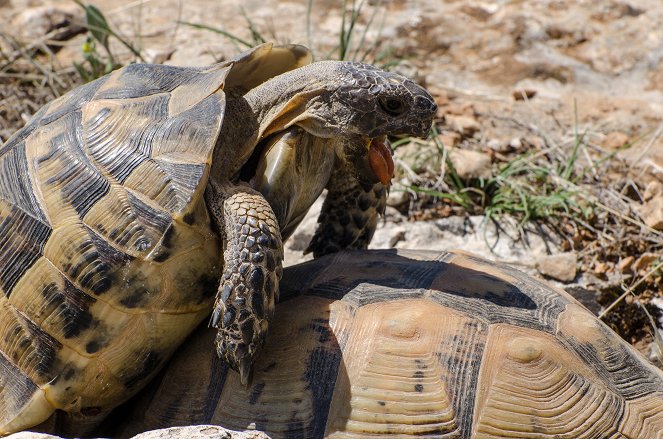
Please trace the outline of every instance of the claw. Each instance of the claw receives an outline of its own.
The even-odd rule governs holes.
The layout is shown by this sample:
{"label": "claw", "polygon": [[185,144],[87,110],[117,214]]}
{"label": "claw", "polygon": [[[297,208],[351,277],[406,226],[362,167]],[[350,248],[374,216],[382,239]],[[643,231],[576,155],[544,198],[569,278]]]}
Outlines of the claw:
{"label": "claw", "polygon": [[218,324],[220,319],[220,308],[216,307],[215,307],[212,314],[211,319],[211,324],[210,322],[211,327],[218,328]]}
{"label": "claw", "polygon": [[253,365],[249,358],[245,357],[240,359],[237,365],[237,369],[240,376],[240,382],[245,388],[249,386],[252,380],[253,376]]}
{"label": "claw", "polygon": [[253,365],[255,358],[255,352],[249,353],[254,349],[248,349],[245,342],[229,340],[222,335],[219,331],[216,338],[216,351],[219,358],[227,363],[230,368],[238,372],[241,384],[246,387],[251,383],[253,372]]}

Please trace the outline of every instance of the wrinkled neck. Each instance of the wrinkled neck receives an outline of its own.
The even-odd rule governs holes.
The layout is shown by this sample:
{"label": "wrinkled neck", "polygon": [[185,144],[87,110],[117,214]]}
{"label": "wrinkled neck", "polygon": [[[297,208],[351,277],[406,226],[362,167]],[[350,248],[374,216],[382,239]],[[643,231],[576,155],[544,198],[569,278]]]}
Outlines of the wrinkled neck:
{"label": "wrinkled neck", "polygon": [[258,120],[265,124],[274,119],[274,115],[283,111],[285,106],[298,94],[309,94],[320,93],[324,91],[323,84],[328,83],[332,76],[335,76],[335,68],[338,62],[329,61],[315,63],[277,76],[250,90],[244,95],[244,99]]}

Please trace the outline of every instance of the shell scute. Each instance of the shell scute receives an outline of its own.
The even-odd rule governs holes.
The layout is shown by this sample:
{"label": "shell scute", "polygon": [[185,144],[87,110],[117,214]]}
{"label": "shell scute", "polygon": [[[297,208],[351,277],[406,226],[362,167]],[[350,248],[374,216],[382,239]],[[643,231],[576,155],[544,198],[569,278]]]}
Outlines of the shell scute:
{"label": "shell scute", "polygon": [[50,224],[55,227],[63,222],[80,219],[110,190],[110,183],[93,164],[82,148],[81,127],[82,120],[80,111],[74,111],[54,121],[46,127],[40,127],[25,141],[30,159],[34,158],[36,163],[29,173],[34,181],[34,187],[40,197],[40,203],[47,214]]}
{"label": "shell scute", "polygon": [[593,365],[586,364],[582,358],[565,349],[562,344],[551,335],[528,329],[499,324],[491,326],[479,381],[473,431],[477,438],[508,437],[537,438],[542,432],[562,438],[584,438],[607,437],[617,433],[624,406],[624,398],[612,389],[595,371]]}
{"label": "shell scute", "polygon": [[13,144],[7,143],[10,148],[0,155],[0,199],[4,200],[7,204],[13,205],[20,209],[28,215],[32,216],[45,224],[47,223],[46,217],[35,193],[28,169],[28,162],[26,152],[26,146],[24,140]]}
{"label": "shell scute", "polygon": [[17,206],[8,205],[4,200],[0,200],[0,290],[7,297],[11,295],[16,284],[27,270],[38,260],[45,245],[50,237],[51,231],[50,227],[22,210]]}
{"label": "shell scute", "polygon": [[439,276],[431,283],[431,291],[440,303],[489,323],[504,323],[533,328],[550,334],[556,331],[558,317],[565,309],[570,300],[540,282],[506,266],[482,260],[472,256],[450,253],[444,263],[439,265]]}
{"label": "shell scute", "polygon": [[64,95],[53,101],[47,106],[44,113],[40,111],[30,121],[23,130],[30,133],[36,128],[43,127],[73,112],[78,112],[83,104],[89,101],[100,88],[106,83],[109,78],[107,75],[96,80],[78,87]]}
{"label": "shell scute", "polygon": [[663,377],[651,373],[656,367],[640,361],[632,355],[632,348],[623,340],[617,337],[606,327],[595,319],[587,310],[576,304],[571,304],[560,317],[558,336],[569,349],[590,363],[595,365],[603,380],[617,393],[621,395],[627,400],[632,400],[659,391],[663,388]]}
{"label": "shell scute", "polygon": [[3,336],[0,340],[0,349],[15,365],[19,369],[36,384],[43,384],[51,378],[50,374],[57,362],[57,353],[63,346],[24,314],[18,310],[5,299],[0,302],[0,316],[2,323]]}

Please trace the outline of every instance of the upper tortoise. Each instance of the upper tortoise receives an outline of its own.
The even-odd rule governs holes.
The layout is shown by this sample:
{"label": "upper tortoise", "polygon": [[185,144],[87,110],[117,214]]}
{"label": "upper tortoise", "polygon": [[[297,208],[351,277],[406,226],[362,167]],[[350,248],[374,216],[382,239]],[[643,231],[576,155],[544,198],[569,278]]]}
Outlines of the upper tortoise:
{"label": "upper tortoise", "polygon": [[139,390],[156,372],[187,335],[212,312],[218,354],[247,381],[255,355],[262,344],[276,303],[282,267],[282,245],[325,186],[329,192],[311,248],[316,256],[346,248],[366,247],[383,207],[393,166],[386,134],[427,135],[436,109],[433,99],[423,88],[400,76],[365,65],[346,62],[311,62],[310,52],[300,46],[273,47],[267,43],[226,62],[201,69],[155,65],[133,64],[74,90],[45,106],[0,149],[0,435],[43,423],[57,408],[82,421],[98,418]]}

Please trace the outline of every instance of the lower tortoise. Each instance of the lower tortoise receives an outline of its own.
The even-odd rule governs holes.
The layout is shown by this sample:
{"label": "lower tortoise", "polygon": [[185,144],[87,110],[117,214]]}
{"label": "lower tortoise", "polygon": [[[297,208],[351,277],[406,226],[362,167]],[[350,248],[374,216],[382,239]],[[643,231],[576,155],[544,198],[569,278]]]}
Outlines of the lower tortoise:
{"label": "lower tortoise", "polygon": [[663,439],[663,374],[568,294],[508,267],[459,253],[389,250],[339,253],[285,269],[281,287],[281,299],[264,352],[257,361],[252,385],[246,388],[208,348],[215,332],[202,326],[179,351],[168,368],[132,406],[112,421],[122,428],[109,433],[114,436],[127,437],[146,430],[180,425],[215,424],[232,430],[261,429],[273,438],[342,438],[391,437],[562,439]]}
{"label": "lower tortoise", "polygon": [[424,89],[401,76],[363,64],[348,62],[311,62],[311,55],[304,47],[264,44],[225,62],[202,68],[132,64],[72,91],[41,108],[25,126],[0,147],[0,435],[41,424],[57,410],[82,423],[96,421],[141,389],[158,371],[190,332],[211,314],[211,324],[219,331],[209,347],[240,373],[241,382],[248,383],[252,365],[265,339],[277,300],[282,269],[282,241],[290,235],[318,195],[327,187],[329,196],[310,250],[317,256],[337,250],[367,247],[382,210],[393,168],[387,134],[427,135],[436,111],[434,100]]}

